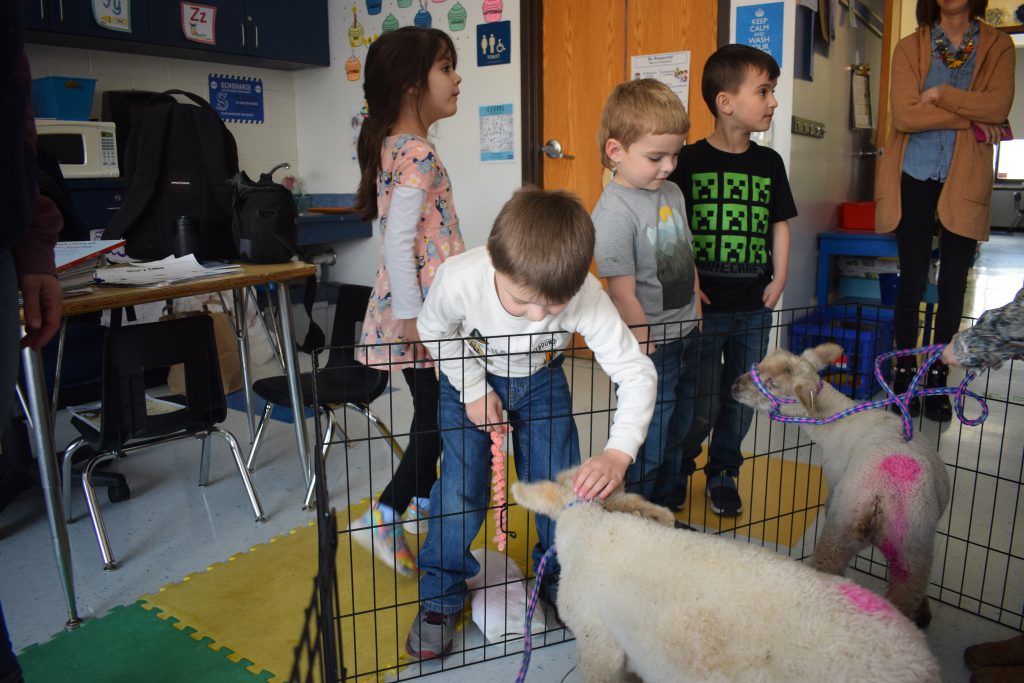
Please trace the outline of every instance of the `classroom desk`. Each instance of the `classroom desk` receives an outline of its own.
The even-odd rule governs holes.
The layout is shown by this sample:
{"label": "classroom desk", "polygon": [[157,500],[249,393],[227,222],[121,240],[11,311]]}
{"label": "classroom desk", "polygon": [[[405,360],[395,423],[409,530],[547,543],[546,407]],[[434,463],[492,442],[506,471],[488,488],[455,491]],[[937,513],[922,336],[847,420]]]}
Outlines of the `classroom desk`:
{"label": "classroom desk", "polygon": [[833,257],[841,255],[846,256],[898,257],[898,249],[894,233],[882,233],[851,231],[826,231],[818,234],[818,261],[816,294],[818,306],[827,306],[831,287]]}
{"label": "classroom desk", "polygon": [[[881,233],[837,230],[818,233],[818,262],[816,296],[818,306],[827,306],[831,288],[833,268],[833,256],[844,256],[899,257],[895,233]],[[922,335],[922,345],[930,344],[935,305],[937,302],[937,290],[935,285],[929,283],[924,294],[925,312]]]}
{"label": "classroom desk", "polygon": [[[315,266],[304,262],[262,265],[243,265],[241,272],[193,281],[150,288],[98,288],[93,294],[64,300],[62,311],[63,317],[175,298],[232,290],[237,319],[235,329],[242,361],[243,379],[246,395],[248,424],[251,432],[254,423],[248,343],[245,320],[246,297],[243,290],[250,286],[273,283],[277,285],[279,318],[284,339],[291,340],[293,336],[289,282],[315,274]],[[74,591],[72,561],[62,503],[50,409],[40,352],[26,348],[21,351],[27,393],[26,406],[32,425],[31,436],[38,463],[54,551],[68,610],[67,628],[75,628],[80,624]],[[303,403],[294,343],[282,343],[293,411],[296,416],[303,415]],[[294,424],[297,448],[308,482],[312,463],[308,457],[308,444],[304,419],[295,419]]]}

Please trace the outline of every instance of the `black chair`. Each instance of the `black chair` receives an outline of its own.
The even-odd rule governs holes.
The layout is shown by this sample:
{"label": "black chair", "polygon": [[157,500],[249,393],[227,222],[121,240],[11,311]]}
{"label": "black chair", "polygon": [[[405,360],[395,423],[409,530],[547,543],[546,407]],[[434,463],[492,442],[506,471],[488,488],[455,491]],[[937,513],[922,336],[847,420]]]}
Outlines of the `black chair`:
{"label": "black chair", "polygon": [[[318,390],[319,406],[314,405],[313,378],[312,373],[302,373],[300,380],[303,399],[306,407],[314,409],[326,420],[327,428],[320,449],[320,457],[327,460],[335,429],[343,431],[337,421],[334,410],[338,406],[356,411],[365,417],[389,443],[395,456],[401,459],[403,451],[383,421],[371,411],[369,404],[383,393],[389,382],[390,373],[360,364],[354,357],[354,347],[359,341],[356,335],[357,327],[363,320],[372,288],[360,285],[343,284],[338,287],[333,328],[330,342],[331,346],[326,364],[318,372]],[[267,402],[257,428],[248,462],[251,469],[274,405],[290,406],[290,397],[286,375],[281,375],[257,380],[253,385],[253,392]],[[306,509],[311,506],[314,493],[315,477],[311,475],[304,503]]]}
{"label": "black chair", "polygon": [[[92,482],[95,468],[129,452],[157,444],[188,438],[202,439],[199,486],[207,485],[209,472],[210,435],[216,434],[226,441],[233,454],[257,521],[265,520],[263,510],[236,440],[232,434],[217,427],[226,418],[227,408],[220,372],[212,322],[208,316],[196,315],[160,322],[112,329],[107,334],[104,346],[102,398],[98,428],[76,416],[71,422],[82,436],[67,447],[63,456],[65,513],[70,518],[70,481],[72,457],[85,444],[97,453],[83,466],[82,483],[106,571],[116,568]],[[146,369],[168,367],[184,363],[186,395],[166,397],[157,405],[146,399],[144,374]]]}

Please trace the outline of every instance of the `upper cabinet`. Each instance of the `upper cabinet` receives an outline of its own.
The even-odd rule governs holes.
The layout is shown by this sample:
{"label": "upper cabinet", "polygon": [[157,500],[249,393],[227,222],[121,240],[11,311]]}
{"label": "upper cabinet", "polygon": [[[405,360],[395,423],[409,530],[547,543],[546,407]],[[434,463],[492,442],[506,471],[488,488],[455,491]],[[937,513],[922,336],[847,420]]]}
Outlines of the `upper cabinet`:
{"label": "upper cabinet", "polygon": [[68,34],[123,41],[146,41],[149,36],[149,23],[148,2],[135,0],[26,0],[25,7],[26,24],[28,28]]}
{"label": "upper cabinet", "polygon": [[289,69],[330,65],[326,0],[300,0],[289,2],[278,0],[204,0],[194,3],[175,0],[25,0],[25,16],[29,41],[77,47]]}

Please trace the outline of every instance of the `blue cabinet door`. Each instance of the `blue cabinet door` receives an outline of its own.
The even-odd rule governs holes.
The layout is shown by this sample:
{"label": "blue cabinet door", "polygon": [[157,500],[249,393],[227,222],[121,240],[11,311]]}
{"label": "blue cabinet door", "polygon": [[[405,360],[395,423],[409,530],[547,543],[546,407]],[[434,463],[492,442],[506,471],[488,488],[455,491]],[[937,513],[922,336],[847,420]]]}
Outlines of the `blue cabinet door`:
{"label": "blue cabinet door", "polygon": [[[118,40],[139,41],[147,41],[149,37],[149,8],[146,0],[49,0],[47,7],[49,13],[48,26],[51,31]],[[122,27],[118,30],[101,26],[100,21]]]}
{"label": "blue cabinet door", "polygon": [[[149,26],[151,43],[173,46],[238,54],[246,54],[246,32],[244,0],[202,0],[198,3],[213,10],[186,10],[183,3],[178,0],[150,0],[149,5]],[[185,37],[185,32],[194,28],[202,36],[206,35],[204,28],[213,32],[214,45]]]}
{"label": "blue cabinet door", "polygon": [[329,62],[327,7],[325,0],[297,0],[285,3],[278,0],[245,0],[246,20],[248,31],[246,36],[247,54],[254,56],[328,66]]}
{"label": "blue cabinet door", "polygon": [[26,28],[30,30],[34,29],[40,30],[49,28],[50,9],[49,5],[51,0],[24,0],[24,23]]}

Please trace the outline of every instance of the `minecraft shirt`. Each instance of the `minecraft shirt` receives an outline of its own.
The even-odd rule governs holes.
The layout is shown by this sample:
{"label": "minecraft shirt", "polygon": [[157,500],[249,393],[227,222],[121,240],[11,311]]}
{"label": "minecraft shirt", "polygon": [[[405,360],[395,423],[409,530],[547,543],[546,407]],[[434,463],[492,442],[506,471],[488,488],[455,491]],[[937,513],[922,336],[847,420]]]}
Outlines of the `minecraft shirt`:
{"label": "minecraft shirt", "polygon": [[693,253],[700,277],[702,291],[710,298],[711,304],[704,306],[704,312],[749,311],[762,308],[762,292],[772,279],[771,245],[773,224],[796,216],[797,212],[782,159],[775,151],[752,142],[746,151],[736,154],[717,150],[704,139],[681,150],[677,167],[670,179],[679,185],[685,197],[693,239]]}

